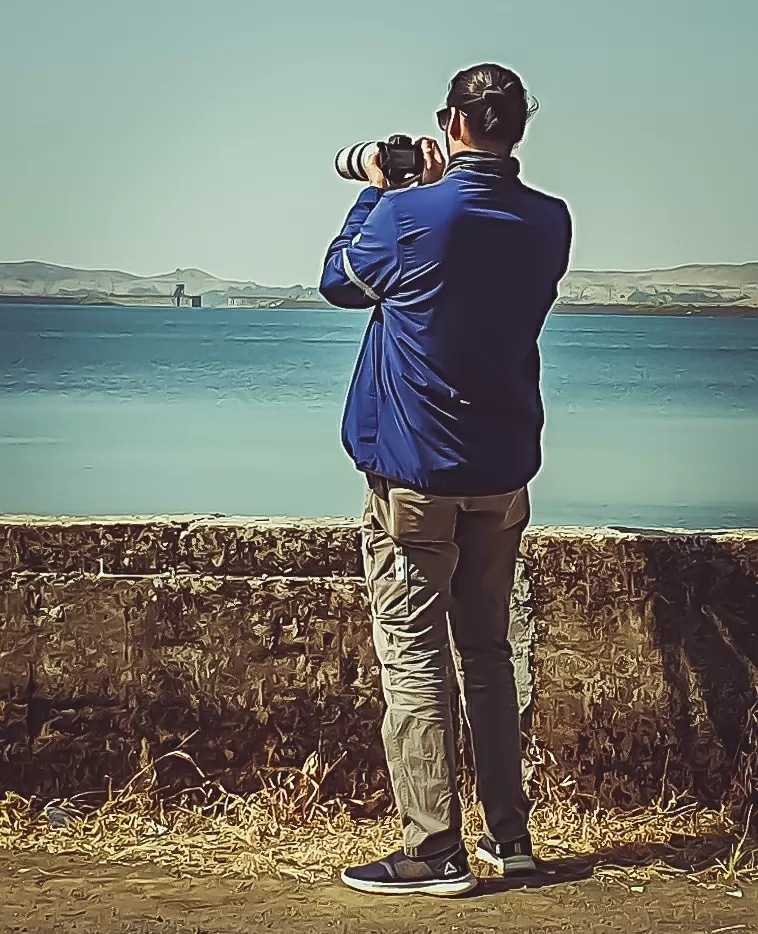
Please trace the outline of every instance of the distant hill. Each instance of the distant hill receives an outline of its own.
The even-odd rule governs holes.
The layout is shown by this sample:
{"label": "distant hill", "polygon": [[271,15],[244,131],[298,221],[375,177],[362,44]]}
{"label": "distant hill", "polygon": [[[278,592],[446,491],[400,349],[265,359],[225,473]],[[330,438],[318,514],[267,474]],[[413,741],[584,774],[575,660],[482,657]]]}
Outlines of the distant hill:
{"label": "distant hill", "polygon": [[[234,298],[254,304],[319,304],[320,298],[316,288],[298,284],[286,287],[262,285],[253,281],[225,280],[197,268],[180,269],[152,276],[141,276],[117,270],[88,270],[30,261],[0,264],[0,295],[72,299],[85,302],[106,301],[116,296],[121,304],[127,303],[130,296],[144,304],[151,296],[170,297],[179,283],[183,284],[187,295],[203,295],[203,305],[225,305]],[[654,306],[679,305],[758,306],[758,262],[740,264],[690,265],[667,269],[636,271],[571,271],[562,284],[560,299],[564,304]]]}
{"label": "distant hill", "polygon": [[673,303],[758,305],[758,262],[744,264],[690,265],[672,268],[642,271],[594,271],[572,270],[562,284],[561,297],[563,301],[614,304],[669,304]]}
{"label": "distant hill", "polygon": [[87,300],[103,299],[113,295],[121,297],[132,295],[136,298],[148,296],[172,296],[178,283],[184,284],[186,294],[207,296],[225,304],[228,297],[239,296],[281,298],[297,301],[312,301],[319,298],[317,289],[296,285],[289,287],[267,287],[251,281],[223,280],[197,268],[177,269],[171,272],[150,276],[141,276],[117,270],[89,270],[28,261],[15,263],[0,263],[0,294],[25,296],[60,297],[70,298],[78,295]]}

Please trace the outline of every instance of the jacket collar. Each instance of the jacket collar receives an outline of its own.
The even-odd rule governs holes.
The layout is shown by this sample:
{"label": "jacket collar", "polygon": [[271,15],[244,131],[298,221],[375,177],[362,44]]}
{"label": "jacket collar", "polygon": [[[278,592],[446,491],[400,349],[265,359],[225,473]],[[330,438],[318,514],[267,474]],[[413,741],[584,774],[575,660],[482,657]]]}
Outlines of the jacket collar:
{"label": "jacket collar", "polygon": [[520,166],[519,162],[515,157],[509,156],[505,157],[494,153],[483,151],[465,151],[452,156],[445,171],[445,175],[463,171],[514,179],[518,177]]}

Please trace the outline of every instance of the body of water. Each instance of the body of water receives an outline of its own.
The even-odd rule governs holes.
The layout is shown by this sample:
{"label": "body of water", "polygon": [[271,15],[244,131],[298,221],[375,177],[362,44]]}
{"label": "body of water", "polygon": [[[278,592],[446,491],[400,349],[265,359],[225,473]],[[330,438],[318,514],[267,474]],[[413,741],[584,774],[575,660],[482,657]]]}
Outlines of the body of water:
{"label": "body of water", "polygon": [[[357,515],[364,485],[340,447],[339,424],[343,399],[367,318],[363,312],[97,308],[69,306],[0,306],[0,512],[69,515],[212,513],[239,515]],[[535,523],[700,528],[758,527],[758,319],[553,315],[542,338],[543,384],[548,420],[544,438],[545,466],[533,486]]]}

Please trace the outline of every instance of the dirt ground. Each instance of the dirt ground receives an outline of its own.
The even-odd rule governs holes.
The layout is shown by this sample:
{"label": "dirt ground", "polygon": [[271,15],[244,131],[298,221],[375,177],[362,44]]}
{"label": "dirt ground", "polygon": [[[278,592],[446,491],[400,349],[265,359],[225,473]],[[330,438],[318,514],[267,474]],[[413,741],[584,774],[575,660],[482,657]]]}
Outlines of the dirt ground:
{"label": "dirt ground", "polygon": [[88,863],[65,857],[0,851],[0,933],[31,934],[70,932],[77,934],[257,934],[261,932],[384,932],[388,934],[438,932],[516,932],[528,934],[539,932],[676,932],[680,934],[745,934],[758,931],[758,886],[731,888],[720,885],[710,889],[678,878],[648,883],[642,892],[633,892],[625,885],[582,878],[587,870],[564,864],[550,865],[530,890],[510,888],[496,881],[484,882],[474,895],[456,901],[430,898],[399,899],[361,896],[338,885],[312,886],[271,881],[250,883],[212,877],[181,877],[144,863],[125,866]]}

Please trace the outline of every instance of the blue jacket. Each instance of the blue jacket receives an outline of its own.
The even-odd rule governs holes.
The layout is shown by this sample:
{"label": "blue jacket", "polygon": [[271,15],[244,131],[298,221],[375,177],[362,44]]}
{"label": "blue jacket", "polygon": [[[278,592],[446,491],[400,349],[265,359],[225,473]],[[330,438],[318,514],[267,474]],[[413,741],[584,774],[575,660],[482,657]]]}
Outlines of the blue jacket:
{"label": "blue jacket", "polygon": [[320,287],[321,294],[333,305],[349,308],[374,308],[350,387],[343,422],[343,444],[359,470],[376,473],[428,494],[458,496],[494,495],[519,489],[533,479],[541,465],[541,432],[545,418],[541,398],[538,338],[568,264],[572,225],[566,203],[523,185],[518,178],[518,162],[477,155],[454,157],[440,183],[396,191],[364,190],[349,214],[342,231],[329,247]]}

